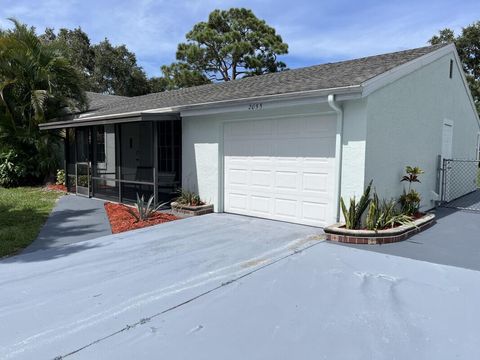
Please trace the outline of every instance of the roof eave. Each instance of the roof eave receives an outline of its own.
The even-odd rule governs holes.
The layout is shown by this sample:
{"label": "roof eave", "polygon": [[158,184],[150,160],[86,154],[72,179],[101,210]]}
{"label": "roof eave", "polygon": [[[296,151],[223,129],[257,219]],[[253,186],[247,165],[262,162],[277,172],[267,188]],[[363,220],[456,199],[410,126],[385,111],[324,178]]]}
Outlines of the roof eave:
{"label": "roof eave", "polygon": [[142,115],[157,114],[177,114],[182,111],[198,110],[213,107],[215,108],[227,106],[246,104],[253,102],[270,102],[323,97],[330,94],[350,96],[355,95],[361,96],[362,86],[357,85],[342,87],[295,92],[262,96],[258,97],[252,97],[201,103],[172,107],[155,108],[151,109],[122,113],[118,113],[95,116],[77,117],[73,120],[44,123],[39,125],[40,130],[46,130],[57,129],[67,127],[86,126],[91,124],[105,124],[118,122],[141,121]]}

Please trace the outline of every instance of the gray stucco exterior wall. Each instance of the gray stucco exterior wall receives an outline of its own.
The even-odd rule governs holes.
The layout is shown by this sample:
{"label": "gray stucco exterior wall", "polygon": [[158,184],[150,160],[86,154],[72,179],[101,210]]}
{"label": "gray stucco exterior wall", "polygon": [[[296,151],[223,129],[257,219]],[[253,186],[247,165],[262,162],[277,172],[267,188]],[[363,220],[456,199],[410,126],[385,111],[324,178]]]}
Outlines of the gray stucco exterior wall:
{"label": "gray stucco exterior wall", "polygon": [[[462,79],[459,68],[453,52],[368,95],[366,108],[367,120],[367,130],[365,176],[365,181],[373,180],[378,194],[385,198],[395,197],[401,194],[403,187],[400,181],[406,165],[419,166],[426,172],[421,177],[422,183],[414,185],[423,197],[422,206],[425,210],[434,206],[437,177],[437,157],[442,154],[442,129],[445,120],[453,121],[453,138],[452,157],[460,159],[475,159],[479,126]],[[454,61],[452,78],[449,78],[450,60]]]}

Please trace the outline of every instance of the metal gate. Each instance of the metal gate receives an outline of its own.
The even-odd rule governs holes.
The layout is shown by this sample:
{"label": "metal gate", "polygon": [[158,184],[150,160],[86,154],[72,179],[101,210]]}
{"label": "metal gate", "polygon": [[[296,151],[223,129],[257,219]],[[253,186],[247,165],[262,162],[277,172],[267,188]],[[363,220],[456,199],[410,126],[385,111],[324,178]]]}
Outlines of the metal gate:
{"label": "metal gate", "polygon": [[442,184],[441,196],[442,206],[447,207],[480,212],[480,161],[476,160],[468,160],[444,159],[441,170]]}

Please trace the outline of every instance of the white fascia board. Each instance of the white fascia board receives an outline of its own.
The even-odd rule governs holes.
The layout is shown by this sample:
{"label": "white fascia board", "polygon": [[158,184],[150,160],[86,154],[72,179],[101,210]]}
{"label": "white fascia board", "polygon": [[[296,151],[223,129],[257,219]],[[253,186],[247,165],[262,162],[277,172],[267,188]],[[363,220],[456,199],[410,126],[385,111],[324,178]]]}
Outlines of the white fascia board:
{"label": "white fascia board", "polygon": [[121,113],[110,114],[97,116],[93,116],[87,115],[83,117],[81,116],[76,119],[77,120],[97,120],[103,119],[118,118],[134,116],[139,116],[144,113],[154,113],[158,114],[165,113],[171,113],[176,111],[173,108],[169,107],[167,108],[162,108],[152,109],[141,111],[136,111]]}
{"label": "white fascia board", "polygon": [[337,101],[343,101],[361,98],[361,90],[360,86],[350,86],[350,87],[327,89],[294,93],[283,94],[252,98],[248,98],[203,104],[196,104],[179,109],[181,117],[208,115],[234,112],[249,111],[248,106],[261,103],[263,109],[269,109],[302,105],[317,103],[327,102],[328,94],[336,94]]}

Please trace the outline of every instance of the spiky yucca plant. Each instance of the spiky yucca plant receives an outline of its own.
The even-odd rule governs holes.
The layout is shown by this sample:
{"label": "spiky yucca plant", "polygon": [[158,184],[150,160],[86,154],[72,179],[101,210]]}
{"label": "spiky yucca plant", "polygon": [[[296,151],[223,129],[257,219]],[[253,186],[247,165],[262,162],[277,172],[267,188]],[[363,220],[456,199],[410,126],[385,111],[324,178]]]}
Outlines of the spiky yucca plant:
{"label": "spiky yucca plant", "polygon": [[345,219],[345,227],[348,229],[357,229],[361,228],[362,224],[362,217],[364,213],[367,209],[371,200],[370,197],[370,193],[372,185],[373,179],[366,188],[357,204],[357,202],[355,197],[350,198],[350,203],[348,209],[345,204],[343,198],[340,199],[341,208]]}
{"label": "spiky yucca plant", "polygon": [[393,227],[396,225],[408,225],[412,223],[412,218],[406,214],[398,211],[397,201],[395,199],[387,200],[380,200],[377,194],[375,192],[370,203],[365,222],[365,225],[368,230],[374,230],[376,231]]}
{"label": "spiky yucca plant", "polygon": [[137,220],[135,222],[148,220],[155,212],[161,208],[169,203],[169,202],[162,203],[155,207],[153,206],[154,196],[150,196],[149,200],[145,201],[143,193],[141,197],[137,194],[137,200],[135,204],[135,209],[136,207],[137,212],[130,208],[127,209],[130,214]]}

